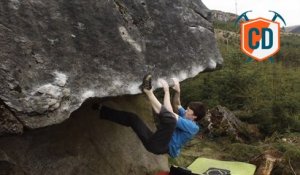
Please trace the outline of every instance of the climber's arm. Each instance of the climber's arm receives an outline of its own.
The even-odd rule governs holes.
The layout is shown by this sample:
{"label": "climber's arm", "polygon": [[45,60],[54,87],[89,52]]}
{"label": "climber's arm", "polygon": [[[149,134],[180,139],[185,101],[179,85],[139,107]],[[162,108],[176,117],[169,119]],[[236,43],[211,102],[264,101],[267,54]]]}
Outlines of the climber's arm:
{"label": "climber's arm", "polygon": [[174,111],[174,112],[178,112],[178,110],[181,106],[180,97],[180,87],[179,80],[176,78],[172,78],[172,79],[174,83],[173,90],[174,88],[175,92],[172,102],[173,107]]}

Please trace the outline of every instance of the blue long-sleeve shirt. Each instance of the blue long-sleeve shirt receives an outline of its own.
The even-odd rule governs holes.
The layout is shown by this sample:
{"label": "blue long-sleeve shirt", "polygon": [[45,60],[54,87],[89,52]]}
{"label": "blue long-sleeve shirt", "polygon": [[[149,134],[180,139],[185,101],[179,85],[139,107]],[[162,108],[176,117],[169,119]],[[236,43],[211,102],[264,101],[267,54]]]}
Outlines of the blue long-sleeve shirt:
{"label": "blue long-sleeve shirt", "polygon": [[182,146],[190,140],[198,133],[200,129],[198,125],[193,121],[185,118],[185,109],[182,107],[181,106],[178,110],[179,113],[178,114],[179,116],[176,124],[176,128],[173,134],[169,144],[169,155],[172,157],[176,157],[180,154],[180,150]]}

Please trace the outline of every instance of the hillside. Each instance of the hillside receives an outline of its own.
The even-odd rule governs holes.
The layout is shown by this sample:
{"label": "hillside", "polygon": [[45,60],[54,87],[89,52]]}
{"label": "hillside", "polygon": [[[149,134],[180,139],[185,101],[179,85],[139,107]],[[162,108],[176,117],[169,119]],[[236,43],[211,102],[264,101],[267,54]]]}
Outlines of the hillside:
{"label": "hillside", "polygon": [[297,26],[293,26],[287,27],[286,26],[285,31],[291,33],[296,33],[300,34],[300,25],[295,25]]}
{"label": "hillside", "polygon": [[211,16],[213,21],[226,22],[234,22],[238,16],[238,15],[232,13],[219,11],[220,10],[212,10],[211,12]]}

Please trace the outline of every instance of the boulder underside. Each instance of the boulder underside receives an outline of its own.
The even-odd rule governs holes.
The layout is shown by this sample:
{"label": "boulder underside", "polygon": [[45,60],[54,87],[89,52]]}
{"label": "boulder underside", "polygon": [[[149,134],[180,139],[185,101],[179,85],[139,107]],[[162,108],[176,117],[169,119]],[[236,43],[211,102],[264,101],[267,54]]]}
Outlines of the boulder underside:
{"label": "boulder underside", "polygon": [[[153,174],[160,170],[168,170],[168,159],[166,155],[155,155],[147,151],[142,144],[131,128],[122,126],[106,120],[99,119],[97,111],[91,110],[91,104],[93,100],[87,100],[79,109],[72,113],[71,117],[67,120],[60,124],[48,127],[27,131],[21,136],[8,136],[0,138],[0,167],[1,173],[15,175],[62,175],[89,175],[93,174],[110,175],[122,175],[126,174],[135,175],[140,175]],[[114,98],[104,103],[116,109],[133,112],[140,116],[153,131],[156,129],[154,122],[155,118],[152,114],[152,110],[144,95]]]}

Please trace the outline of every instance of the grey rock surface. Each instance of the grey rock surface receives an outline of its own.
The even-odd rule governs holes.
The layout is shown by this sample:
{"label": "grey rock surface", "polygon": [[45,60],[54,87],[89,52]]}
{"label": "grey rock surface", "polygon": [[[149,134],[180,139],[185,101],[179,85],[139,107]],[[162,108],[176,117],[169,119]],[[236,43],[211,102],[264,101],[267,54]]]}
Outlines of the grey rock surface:
{"label": "grey rock surface", "polygon": [[177,77],[181,80],[194,76],[200,72],[209,69],[213,69],[218,65],[222,64],[222,58],[217,48],[212,26],[209,20],[209,11],[199,0],[173,0],[161,1],[141,0],[123,1],[119,0],[103,1],[88,0],[82,1],[76,0],[68,1],[64,0],[56,1],[29,0],[25,1],[15,0],[0,1],[0,83],[0,100],[5,103],[26,128],[39,128],[62,122],[69,117],[71,112],[78,108],[87,97],[101,97],[140,93],[138,87],[144,74],[149,72],[153,74],[155,79],[159,77]]}
{"label": "grey rock surface", "polygon": [[6,105],[0,102],[0,136],[8,134],[22,134],[23,132],[23,127],[22,123],[18,121],[16,117],[12,114],[12,112],[7,109]]}

